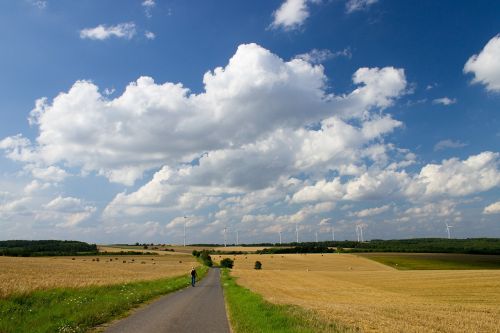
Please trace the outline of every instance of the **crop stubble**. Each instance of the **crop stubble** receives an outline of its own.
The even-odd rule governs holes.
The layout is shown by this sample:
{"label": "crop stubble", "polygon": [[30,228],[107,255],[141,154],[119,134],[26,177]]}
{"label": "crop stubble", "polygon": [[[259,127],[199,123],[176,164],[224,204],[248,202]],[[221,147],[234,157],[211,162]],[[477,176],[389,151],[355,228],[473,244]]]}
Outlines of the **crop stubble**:
{"label": "crop stubble", "polygon": [[[239,278],[238,283],[262,295],[269,301],[274,303],[298,305],[315,311],[325,319],[338,322],[353,327],[357,327],[366,332],[500,332],[498,321],[500,317],[500,270],[434,271],[399,271],[364,258],[347,254],[317,254],[297,255],[249,255],[229,256],[236,259],[233,275]],[[263,271],[253,270],[255,260],[263,262]]]}
{"label": "crop stubble", "polygon": [[30,258],[0,256],[0,297],[6,297],[13,294],[30,292],[35,290],[64,287],[81,287],[93,285],[106,285],[137,281],[158,279],[187,273],[192,266],[199,265],[192,256],[185,255],[171,254],[172,255],[154,256],[141,255],[137,256],[88,256],[67,257],[28,257]]}

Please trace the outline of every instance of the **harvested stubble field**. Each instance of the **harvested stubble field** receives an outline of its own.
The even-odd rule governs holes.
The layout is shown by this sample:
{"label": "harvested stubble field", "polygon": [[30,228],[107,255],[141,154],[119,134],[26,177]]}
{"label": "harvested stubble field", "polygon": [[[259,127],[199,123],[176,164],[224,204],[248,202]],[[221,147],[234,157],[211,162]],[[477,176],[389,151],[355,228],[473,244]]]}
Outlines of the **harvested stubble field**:
{"label": "harvested stubble field", "polygon": [[95,285],[106,285],[145,280],[151,280],[186,274],[192,266],[198,265],[193,256],[182,254],[172,254],[161,256],[148,256],[144,255],[134,256],[88,256],[66,257],[32,257],[28,258],[0,256],[0,298],[14,294],[31,292],[35,290],[64,287],[81,287]]}
{"label": "harvested stubble field", "polygon": [[[362,257],[346,254],[316,254],[294,255],[248,255],[228,256],[236,260],[232,275],[238,278],[237,283],[263,295],[265,299],[273,303],[298,305],[315,311],[319,317],[367,332],[500,332],[498,321],[500,317],[500,270],[480,270],[400,271]],[[256,260],[262,261],[263,270],[252,269]],[[215,256],[216,261],[224,257]]]}

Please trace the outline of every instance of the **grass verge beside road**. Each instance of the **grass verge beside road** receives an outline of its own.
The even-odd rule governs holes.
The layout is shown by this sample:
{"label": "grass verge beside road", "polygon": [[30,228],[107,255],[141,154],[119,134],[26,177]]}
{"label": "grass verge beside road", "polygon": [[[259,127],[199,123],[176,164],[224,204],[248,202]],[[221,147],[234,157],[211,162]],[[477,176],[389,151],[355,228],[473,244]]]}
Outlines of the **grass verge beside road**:
{"label": "grass verge beside road", "polygon": [[296,306],[286,305],[278,305],[265,301],[263,297],[247,289],[236,284],[235,279],[229,275],[229,269],[222,269],[222,282],[232,328],[234,333],[265,333],[269,332],[278,333],[295,333],[318,332],[356,332],[358,331],[333,323],[329,323],[322,320],[314,312],[306,310]]}
{"label": "grass verge beside road", "polygon": [[500,255],[486,255],[464,254],[432,253],[366,253],[357,255],[382,263],[400,270],[465,270],[488,269],[500,269]]}
{"label": "grass verge beside road", "polygon": [[[183,276],[156,280],[113,285],[78,288],[62,288],[38,291],[22,295],[13,295],[0,300],[0,332],[4,333],[25,332],[37,333],[48,332],[85,332],[92,328],[125,314],[131,309],[155,297],[178,290],[189,285],[190,281],[187,275]],[[206,275],[208,267],[198,268],[200,278]]]}

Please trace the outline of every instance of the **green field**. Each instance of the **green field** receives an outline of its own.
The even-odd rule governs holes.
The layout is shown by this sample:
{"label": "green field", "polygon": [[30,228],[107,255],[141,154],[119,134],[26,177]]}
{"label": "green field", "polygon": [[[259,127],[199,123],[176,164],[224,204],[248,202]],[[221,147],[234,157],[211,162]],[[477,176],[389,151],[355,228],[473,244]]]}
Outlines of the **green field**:
{"label": "green field", "polygon": [[500,269],[500,255],[484,255],[462,254],[434,253],[364,253],[358,255],[373,260],[400,270],[463,270],[486,269]]}

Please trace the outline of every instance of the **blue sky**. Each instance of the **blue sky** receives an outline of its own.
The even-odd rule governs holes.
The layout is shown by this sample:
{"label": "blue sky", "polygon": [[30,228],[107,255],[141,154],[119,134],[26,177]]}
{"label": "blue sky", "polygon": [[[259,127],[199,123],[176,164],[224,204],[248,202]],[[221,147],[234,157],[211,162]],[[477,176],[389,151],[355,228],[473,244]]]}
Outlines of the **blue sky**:
{"label": "blue sky", "polygon": [[285,241],[294,241],[296,225],[303,240],[327,239],[333,226],[337,239],[356,239],[356,226],[363,226],[365,238],[445,237],[448,223],[454,237],[500,237],[500,26],[498,2],[412,1],[365,0],[189,1],[83,1],[26,0],[0,3],[0,209],[1,239],[78,239],[93,242],[182,242],[182,224],[187,223],[188,242],[222,242],[223,227],[228,227],[230,242],[238,230],[241,242],[277,241],[280,230]]}

